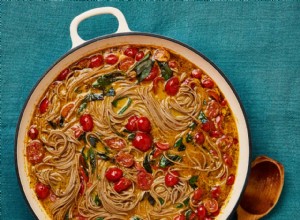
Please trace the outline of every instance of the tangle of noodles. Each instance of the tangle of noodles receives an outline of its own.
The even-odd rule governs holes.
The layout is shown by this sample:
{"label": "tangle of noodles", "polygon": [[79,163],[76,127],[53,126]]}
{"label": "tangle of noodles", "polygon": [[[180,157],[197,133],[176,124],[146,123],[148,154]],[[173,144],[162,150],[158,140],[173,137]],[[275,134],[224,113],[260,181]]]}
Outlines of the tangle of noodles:
{"label": "tangle of noodles", "polygon": [[[63,70],[55,81],[49,87],[37,106],[28,129],[28,137],[25,141],[31,185],[51,219],[91,219],[96,220],[121,219],[171,219],[182,214],[186,219],[197,212],[197,207],[204,206],[208,217],[214,218],[227,201],[233,182],[238,158],[238,136],[234,118],[225,97],[211,78],[202,70],[179,55],[166,49],[139,45],[129,45],[120,47],[105,49],[82,59]],[[128,51],[143,51],[144,57],[137,62]]]}

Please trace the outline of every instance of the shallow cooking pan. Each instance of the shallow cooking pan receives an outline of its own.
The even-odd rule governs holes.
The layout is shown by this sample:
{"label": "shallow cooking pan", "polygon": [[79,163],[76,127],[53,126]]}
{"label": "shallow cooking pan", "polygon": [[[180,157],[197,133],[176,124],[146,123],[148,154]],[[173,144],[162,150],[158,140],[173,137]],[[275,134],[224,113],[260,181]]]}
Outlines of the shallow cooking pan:
{"label": "shallow cooking pan", "polygon": [[[197,66],[201,67],[216,83],[226,98],[230,106],[236,121],[238,131],[239,147],[239,157],[235,183],[225,205],[223,206],[217,219],[226,219],[230,217],[236,208],[242,193],[246,184],[249,168],[250,154],[250,143],[249,134],[246,117],[241,103],[233,87],[220,69],[207,58],[199,52],[185,44],[173,39],[151,33],[133,32],[129,29],[124,16],[118,9],[110,7],[104,7],[102,8],[96,8],[85,12],[74,18],[70,26],[70,32],[72,43],[72,49],[64,55],[53,65],[49,69],[41,78],[32,91],[27,100],[22,111],[17,128],[15,146],[16,167],[21,188],[30,207],[33,212],[38,219],[49,219],[49,217],[42,207],[30,185],[30,180],[27,169],[28,169],[25,154],[25,140],[32,115],[36,106],[48,87],[56,78],[58,74],[65,68],[81,58],[100,50],[110,47],[129,44],[139,44],[160,47],[164,47],[176,52]],[[103,36],[87,41],[82,40],[78,34],[77,29],[80,22],[90,17],[103,14],[112,14],[117,18],[119,25],[117,32],[112,34]]]}

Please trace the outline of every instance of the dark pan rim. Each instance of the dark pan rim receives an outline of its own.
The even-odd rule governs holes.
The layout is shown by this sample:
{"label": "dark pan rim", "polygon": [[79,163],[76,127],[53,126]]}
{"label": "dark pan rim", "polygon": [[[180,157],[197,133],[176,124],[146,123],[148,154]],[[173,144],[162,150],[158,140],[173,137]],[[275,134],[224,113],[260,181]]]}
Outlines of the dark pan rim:
{"label": "dark pan rim", "polygon": [[167,37],[156,34],[151,33],[139,32],[125,32],[123,33],[118,33],[106,35],[89,40],[70,50],[62,56],[49,68],[46,71],[40,78],[32,89],[25,102],[21,111],[18,121],[16,129],[15,138],[15,147],[14,151],[15,163],[15,168],[19,185],[24,198],[31,211],[36,219],[38,218],[30,205],[28,200],[25,194],[21,181],[19,173],[17,155],[17,143],[20,124],[22,120],[25,109],[26,108],[30,98],[38,85],[39,85],[41,81],[55,65],[72,53],[94,42],[110,38],[125,36],[143,36],[154,37],[162,39],[167,40],[180,45],[195,53],[201,57],[205,60],[217,70],[225,80],[230,87],[236,97],[242,111],[245,121],[247,129],[249,144],[249,159],[247,173],[245,181],[240,195],[232,211],[228,216],[229,220],[235,213],[241,198],[241,196],[245,190],[249,178],[249,174],[251,162],[252,148],[252,144],[249,126],[248,120],[246,116],[246,112],[242,104],[241,100],[236,91],[231,83],[225,75],[214,63],[201,53],[188,45],[177,40]]}

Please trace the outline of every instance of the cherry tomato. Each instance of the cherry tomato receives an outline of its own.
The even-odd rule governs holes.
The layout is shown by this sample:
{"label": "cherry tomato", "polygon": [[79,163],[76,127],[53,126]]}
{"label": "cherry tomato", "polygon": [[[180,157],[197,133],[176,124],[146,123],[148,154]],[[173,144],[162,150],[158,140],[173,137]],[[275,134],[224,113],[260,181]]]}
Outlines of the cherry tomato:
{"label": "cherry tomato", "polygon": [[220,211],[220,209],[219,209],[216,211],[211,213],[211,216],[215,217],[219,215]]}
{"label": "cherry tomato", "polygon": [[119,69],[123,71],[127,71],[135,62],[136,61],[132,58],[130,57],[126,57],[122,59],[119,64]]}
{"label": "cherry tomato", "polygon": [[215,126],[213,122],[209,120],[207,121],[204,123],[203,123],[201,127],[202,129],[203,130],[207,132],[214,130],[215,130]]}
{"label": "cherry tomato", "polygon": [[208,77],[203,77],[201,81],[201,84],[203,88],[213,88],[214,87],[214,83],[212,79]]}
{"label": "cherry tomato", "polygon": [[135,57],[136,61],[140,61],[144,56],[144,52],[143,51],[139,51],[136,55]]}
{"label": "cherry tomato", "polygon": [[203,72],[201,69],[193,69],[191,73],[191,74],[193,78],[201,79]]}
{"label": "cherry tomato", "polygon": [[126,123],[125,127],[127,130],[132,132],[133,131],[137,131],[137,128],[138,124],[137,126],[138,117],[134,115],[130,117],[129,118],[127,124]]}
{"label": "cherry tomato", "polygon": [[197,132],[194,137],[196,143],[200,145],[202,145],[205,141],[205,137],[203,133],[204,132]]}
{"label": "cherry tomato", "polygon": [[27,158],[30,163],[34,165],[41,162],[43,159],[45,155],[45,150],[42,144],[39,140],[33,140],[28,144],[26,148],[26,152]]}
{"label": "cherry tomato", "polygon": [[88,167],[86,162],[82,154],[80,154],[79,158],[79,162],[80,166],[85,167],[83,168],[87,168]]}
{"label": "cherry tomato", "polygon": [[93,119],[91,115],[89,114],[83,114],[80,118],[80,123],[84,131],[87,132],[92,131],[94,125],[93,124]]}
{"label": "cherry tomato", "polygon": [[185,218],[184,214],[180,214],[180,215],[174,217],[173,220],[185,220]]}
{"label": "cherry tomato", "polygon": [[148,133],[151,131],[151,124],[148,118],[146,117],[140,117],[137,121],[137,127],[139,131],[142,131]]}
{"label": "cherry tomato", "polygon": [[153,179],[152,175],[144,171],[140,171],[137,176],[137,186],[142,190],[148,190],[150,189],[154,179]]}
{"label": "cherry tomato", "polygon": [[117,63],[119,58],[114,54],[110,54],[105,58],[105,62],[108,64],[113,65]]}
{"label": "cherry tomato", "polygon": [[217,211],[218,209],[218,202],[213,198],[206,198],[203,202],[204,206],[208,212],[212,213]]}
{"label": "cherry tomato", "polygon": [[144,80],[146,81],[150,81],[155,79],[158,75],[159,71],[159,67],[157,65],[153,65],[153,66],[149,74]]}
{"label": "cherry tomato", "polygon": [[199,220],[203,220],[206,216],[206,210],[204,206],[205,205],[201,205],[197,207],[197,215],[199,219]]}
{"label": "cherry tomato", "polygon": [[165,184],[170,187],[172,187],[176,185],[179,181],[179,173],[176,171],[171,171],[171,172],[166,174],[165,179]]}
{"label": "cherry tomato", "polygon": [[235,175],[234,174],[230,174],[227,179],[226,184],[227,185],[233,185],[235,181]]}
{"label": "cherry tomato", "polygon": [[221,106],[225,107],[227,105],[227,101],[228,100],[224,99],[220,102]]}
{"label": "cherry tomato", "polygon": [[62,71],[60,73],[57,78],[58,81],[62,81],[65,80],[70,72],[71,71],[67,68]]}
{"label": "cherry tomato", "polygon": [[164,151],[169,149],[170,148],[170,144],[169,143],[165,143],[157,142],[155,143],[157,148],[159,148],[159,149]]}
{"label": "cherry tomato", "polygon": [[48,197],[50,193],[50,189],[49,186],[46,185],[40,182],[38,182],[35,187],[35,191],[37,195],[38,198],[42,200]]}
{"label": "cherry tomato", "polygon": [[159,81],[164,82],[164,78],[162,77],[156,77],[153,81],[153,90],[155,94],[158,92],[158,83],[161,82]]}
{"label": "cherry tomato", "polygon": [[225,153],[223,156],[223,159],[225,163],[228,167],[232,167],[233,161],[232,157],[229,155]]}
{"label": "cherry tomato", "polygon": [[171,69],[175,69],[178,68],[178,63],[174,60],[170,60],[168,63],[168,64]]}
{"label": "cherry tomato", "polygon": [[108,168],[106,171],[105,176],[108,181],[115,182],[119,181],[123,175],[123,171],[120,169],[116,167],[110,167],[112,168]]}
{"label": "cherry tomato", "polygon": [[125,55],[132,58],[136,58],[135,57],[138,52],[138,49],[134,47],[128,47],[124,52]]}
{"label": "cherry tomato", "polygon": [[44,98],[41,102],[39,106],[39,110],[42,115],[44,113],[48,110],[49,102],[48,98]]}
{"label": "cherry tomato", "polygon": [[163,152],[163,151],[158,148],[156,148],[153,153],[153,158],[156,158],[160,156]]}
{"label": "cherry tomato", "polygon": [[103,65],[103,56],[101,55],[95,55],[91,57],[90,60],[89,68],[93,68],[98,67],[102,65]]}
{"label": "cherry tomato", "polygon": [[216,118],[215,123],[216,121],[217,127],[222,133],[224,132],[223,129],[224,116],[222,115],[218,115]]}
{"label": "cherry tomato", "polygon": [[118,150],[123,149],[126,145],[125,139],[124,141],[122,138],[116,137],[114,137],[109,139],[104,140],[104,141],[108,146],[109,147],[113,149]]}
{"label": "cherry tomato", "polygon": [[193,211],[189,217],[189,220],[198,220],[197,214],[194,212]]}
{"label": "cherry tomato", "polygon": [[122,177],[116,184],[115,182],[114,189],[115,191],[119,193],[125,190],[126,190],[131,187],[132,183],[130,180],[124,177]]}
{"label": "cherry tomato", "polygon": [[75,138],[79,138],[84,132],[81,126],[77,125],[72,126],[71,128],[74,132],[74,134]]}
{"label": "cherry tomato", "polygon": [[211,196],[214,198],[218,198],[219,197],[221,193],[221,189],[220,186],[214,186],[213,188],[212,186],[211,192]]}
{"label": "cherry tomato", "polygon": [[122,166],[127,168],[133,166],[134,162],[134,156],[129,153],[120,151],[116,156],[116,162]]}
{"label": "cherry tomato", "polygon": [[180,85],[178,77],[175,77],[175,76],[171,78],[166,82],[165,89],[166,93],[171,96],[175,96],[178,93]]}
{"label": "cherry tomato", "polygon": [[239,142],[237,138],[233,138],[233,144],[238,144],[238,142]]}
{"label": "cherry tomato", "polygon": [[33,125],[29,128],[28,132],[28,136],[33,140],[37,138],[39,133],[39,132],[35,125]]}
{"label": "cherry tomato", "polygon": [[137,132],[132,142],[133,146],[140,150],[144,152],[148,151],[151,148],[152,144],[152,139],[150,135],[146,133],[138,132]]}
{"label": "cherry tomato", "polygon": [[193,194],[192,199],[197,202],[199,202],[203,194],[203,190],[199,188],[195,190]]}
{"label": "cherry tomato", "polygon": [[209,134],[211,137],[218,138],[222,136],[222,133],[220,131],[216,130],[215,131],[211,131]]}
{"label": "cherry tomato", "polygon": [[211,89],[207,91],[208,95],[212,98],[218,102],[220,101],[220,97],[218,93],[214,90]]}

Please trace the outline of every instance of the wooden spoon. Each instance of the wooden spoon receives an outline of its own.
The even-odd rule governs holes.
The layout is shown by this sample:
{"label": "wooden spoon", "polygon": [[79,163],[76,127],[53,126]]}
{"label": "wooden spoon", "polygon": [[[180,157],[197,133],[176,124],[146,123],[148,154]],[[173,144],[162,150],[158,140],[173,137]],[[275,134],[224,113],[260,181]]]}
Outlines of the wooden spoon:
{"label": "wooden spoon", "polygon": [[239,206],[237,210],[238,218],[240,220],[256,220],[261,218],[269,213],[273,208],[276,204],[280,196],[283,187],[284,181],[284,170],[283,165],[276,161],[272,159],[265,156],[259,156],[252,162],[250,174],[248,184],[242,198]]}

